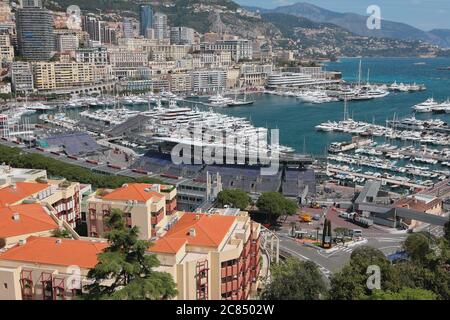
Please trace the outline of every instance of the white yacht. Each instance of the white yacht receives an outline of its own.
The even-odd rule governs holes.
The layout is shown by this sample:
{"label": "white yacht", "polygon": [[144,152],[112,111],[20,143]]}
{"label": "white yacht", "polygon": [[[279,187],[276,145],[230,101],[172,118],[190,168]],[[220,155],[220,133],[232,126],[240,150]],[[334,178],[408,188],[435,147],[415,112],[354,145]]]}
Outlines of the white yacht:
{"label": "white yacht", "polygon": [[433,108],[437,107],[439,104],[433,98],[429,98],[424,102],[416,105],[411,108],[414,110],[414,111],[419,113],[432,112]]}
{"label": "white yacht", "polygon": [[46,111],[53,110],[57,107],[53,106],[49,106],[39,102],[30,102],[32,103],[27,103],[23,106],[27,109],[38,111]]}

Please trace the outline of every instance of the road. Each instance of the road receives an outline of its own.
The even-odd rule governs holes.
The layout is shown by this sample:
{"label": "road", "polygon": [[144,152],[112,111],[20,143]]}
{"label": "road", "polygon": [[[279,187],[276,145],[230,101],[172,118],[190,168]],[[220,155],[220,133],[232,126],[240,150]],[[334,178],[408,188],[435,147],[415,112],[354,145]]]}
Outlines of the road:
{"label": "road", "polygon": [[[277,233],[280,239],[280,250],[300,259],[304,261],[310,260],[316,263],[324,274],[328,277],[333,273],[340,271],[350,259],[351,254],[359,245],[352,247],[345,247],[341,245],[336,246],[337,250],[330,253],[326,253],[314,248],[300,244],[290,237],[287,232],[281,231]],[[398,234],[375,233],[363,234],[367,241],[364,245],[373,247],[379,249],[385,254],[390,254],[395,252],[401,248],[402,244],[406,237],[406,233]]]}

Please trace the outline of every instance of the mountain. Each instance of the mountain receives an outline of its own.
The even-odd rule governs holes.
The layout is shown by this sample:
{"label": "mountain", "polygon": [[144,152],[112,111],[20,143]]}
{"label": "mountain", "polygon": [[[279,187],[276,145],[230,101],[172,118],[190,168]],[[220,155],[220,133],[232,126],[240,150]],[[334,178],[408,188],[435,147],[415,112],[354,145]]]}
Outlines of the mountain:
{"label": "mountain", "polygon": [[434,29],[429,32],[430,33],[444,40],[449,44],[450,44],[450,29]]}
{"label": "mountain", "polygon": [[276,46],[296,50],[309,56],[320,57],[357,56],[392,56],[401,57],[427,55],[429,52],[429,46],[424,46],[416,41],[409,41],[387,38],[381,38],[362,36],[358,36],[343,28],[331,23],[315,22],[306,18],[282,13],[264,13],[262,16],[264,20],[271,23],[282,33],[284,38],[274,39],[273,41]]}
{"label": "mountain", "polygon": [[[450,47],[450,42],[448,37],[442,37],[439,33],[427,32],[404,23],[400,23],[386,20],[382,20],[382,28],[378,30],[371,30],[366,27],[367,16],[351,13],[340,13],[332,11],[307,3],[300,2],[291,5],[281,6],[274,9],[264,11],[264,12],[281,13],[289,14],[306,18],[316,22],[325,22],[334,24],[343,28],[357,35],[382,38],[389,38],[413,41],[418,40],[444,47]],[[258,10],[254,8],[252,10]]]}

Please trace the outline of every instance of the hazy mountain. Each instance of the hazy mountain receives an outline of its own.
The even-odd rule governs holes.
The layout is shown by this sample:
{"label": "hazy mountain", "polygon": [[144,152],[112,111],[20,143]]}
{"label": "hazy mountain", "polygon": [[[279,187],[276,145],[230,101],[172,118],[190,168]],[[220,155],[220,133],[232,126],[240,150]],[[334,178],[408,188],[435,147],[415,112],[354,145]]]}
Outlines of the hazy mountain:
{"label": "hazy mountain", "polygon": [[272,12],[289,14],[306,18],[316,22],[324,22],[331,23],[346,29],[349,31],[358,35],[382,38],[385,37],[404,40],[419,40],[445,47],[450,47],[450,43],[447,32],[438,32],[441,30],[436,30],[436,32],[426,32],[404,23],[400,23],[386,20],[382,20],[381,30],[371,30],[366,27],[367,16],[351,13],[340,13],[332,11],[308,3],[300,2],[291,5],[283,6],[268,10],[264,10],[264,12]]}

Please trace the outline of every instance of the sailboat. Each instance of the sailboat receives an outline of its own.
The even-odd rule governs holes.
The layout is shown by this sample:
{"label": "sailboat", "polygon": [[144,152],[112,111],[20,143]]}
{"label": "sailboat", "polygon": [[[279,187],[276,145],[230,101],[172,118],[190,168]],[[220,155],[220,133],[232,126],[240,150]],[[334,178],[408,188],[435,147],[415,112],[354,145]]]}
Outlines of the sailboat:
{"label": "sailboat", "polygon": [[237,99],[237,94],[236,92],[235,99],[231,101],[227,104],[229,107],[236,106],[252,105],[255,102],[252,100],[247,100],[247,95],[245,91],[244,92],[244,99],[242,100]]}

